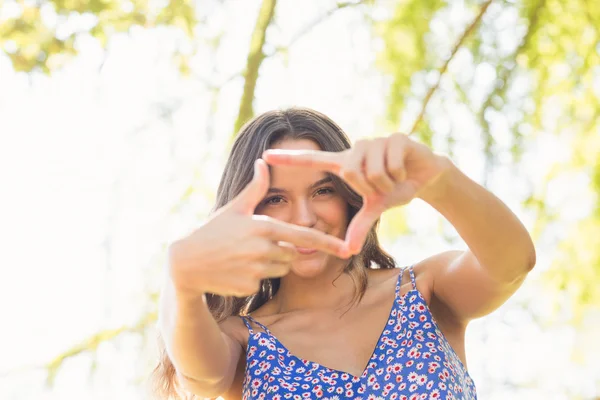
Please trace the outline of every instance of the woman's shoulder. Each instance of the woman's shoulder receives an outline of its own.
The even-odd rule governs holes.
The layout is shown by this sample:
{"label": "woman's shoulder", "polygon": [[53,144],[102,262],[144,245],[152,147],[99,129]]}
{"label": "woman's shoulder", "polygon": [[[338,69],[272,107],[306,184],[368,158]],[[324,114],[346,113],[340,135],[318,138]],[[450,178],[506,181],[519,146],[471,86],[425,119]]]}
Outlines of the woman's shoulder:
{"label": "woman's shoulder", "polygon": [[[429,305],[433,289],[434,272],[429,267],[431,259],[426,257],[426,259],[410,264],[400,268],[400,273],[402,274],[401,283],[401,288],[400,293],[403,294],[413,289],[417,289],[425,300]],[[412,278],[411,275],[411,269],[412,271]]]}
{"label": "woman's shoulder", "polygon": [[254,329],[262,330],[254,324],[254,320],[269,326],[282,317],[275,312],[272,302],[269,300],[252,312],[252,320],[248,320],[244,315],[232,315],[219,322],[219,326],[222,331],[239,342],[243,346],[245,346],[247,342],[249,333],[248,324]]}
{"label": "woman's shoulder", "polygon": [[233,315],[226,318],[218,323],[219,327],[223,333],[227,334],[230,337],[238,342],[243,346],[246,340],[247,335],[248,331],[242,319],[239,315]]}
{"label": "woman's shoulder", "polygon": [[427,299],[428,303],[433,294],[434,283],[437,276],[443,273],[447,270],[449,264],[462,252],[457,250],[452,250],[434,254],[412,265],[417,286],[417,287],[423,296]]}

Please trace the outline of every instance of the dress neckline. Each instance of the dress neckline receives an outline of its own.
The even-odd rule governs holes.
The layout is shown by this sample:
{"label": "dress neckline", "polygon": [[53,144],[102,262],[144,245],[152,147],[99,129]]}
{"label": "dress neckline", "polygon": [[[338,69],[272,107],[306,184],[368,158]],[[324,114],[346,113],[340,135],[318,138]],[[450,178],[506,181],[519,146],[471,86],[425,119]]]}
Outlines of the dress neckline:
{"label": "dress neckline", "polygon": [[[331,368],[317,362],[302,358],[297,356],[288,349],[272,332],[268,331],[263,332],[259,330],[255,331],[255,334],[266,335],[278,344],[286,353],[290,357],[299,361],[306,366],[311,365],[317,369],[321,368],[333,373],[343,374],[347,374],[353,381],[357,381],[367,376],[373,359],[380,347],[382,339],[387,328],[389,320],[392,315],[393,311],[402,300],[408,295],[413,292],[418,292],[417,288],[412,288],[403,295],[399,295],[399,291],[395,292],[394,300],[391,307],[383,327],[380,333],[377,341],[372,352],[368,359],[366,364],[362,371],[361,375],[357,376],[349,372]],[[254,335],[250,335],[247,343],[246,354],[248,353],[250,345],[250,341],[254,339]],[[401,281],[402,277],[402,272],[399,276],[398,280]],[[398,312],[395,318],[400,318],[400,313]],[[259,339],[257,335],[255,339]],[[251,317],[254,322],[255,320]]]}

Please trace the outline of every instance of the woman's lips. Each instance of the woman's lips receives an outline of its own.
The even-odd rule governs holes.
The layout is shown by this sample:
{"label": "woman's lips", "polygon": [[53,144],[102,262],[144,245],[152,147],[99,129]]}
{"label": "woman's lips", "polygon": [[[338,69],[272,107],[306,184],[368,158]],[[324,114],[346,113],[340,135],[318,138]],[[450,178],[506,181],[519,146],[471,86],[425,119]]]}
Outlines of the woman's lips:
{"label": "woman's lips", "polygon": [[316,249],[300,247],[296,247],[296,249],[300,254],[307,255],[312,254],[317,252],[317,250]]}

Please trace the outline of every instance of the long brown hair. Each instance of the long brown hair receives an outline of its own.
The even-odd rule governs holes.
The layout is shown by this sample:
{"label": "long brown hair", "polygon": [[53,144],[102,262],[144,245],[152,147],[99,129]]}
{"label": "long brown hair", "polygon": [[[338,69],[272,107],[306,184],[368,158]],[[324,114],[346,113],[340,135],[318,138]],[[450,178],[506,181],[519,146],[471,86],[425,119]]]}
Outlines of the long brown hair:
{"label": "long brown hair", "polygon": [[[220,182],[213,212],[224,206],[240,193],[253,177],[253,164],[256,159],[260,158],[263,152],[284,139],[308,139],[314,141],[324,151],[337,152],[345,150],[351,147],[348,137],[336,123],[322,113],[310,109],[293,107],[289,109],[269,111],[257,116],[242,127],[233,145]],[[367,268],[377,267],[384,269],[396,267],[393,258],[380,247],[376,232],[378,220],[370,231],[360,253],[351,258],[344,271],[350,275],[355,284],[353,303],[361,300],[367,288]],[[245,315],[254,311],[267,302],[279,289],[280,278],[272,278],[262,280],[260,290],[254,295],[240,298],[206,294],[207,303],[213,317],[218,323],[230,316]],[[159,399],[195,399],[198,397],[184,393],[177,381],[175,369],[165,350],[164,342],[159,336],[160,360],[153,373],[154,390]],[[362,206],[362,198],[352,190],[338,176],[332,175],[333,183],[340,194],[348,203],[348,220],[351,220]]]}

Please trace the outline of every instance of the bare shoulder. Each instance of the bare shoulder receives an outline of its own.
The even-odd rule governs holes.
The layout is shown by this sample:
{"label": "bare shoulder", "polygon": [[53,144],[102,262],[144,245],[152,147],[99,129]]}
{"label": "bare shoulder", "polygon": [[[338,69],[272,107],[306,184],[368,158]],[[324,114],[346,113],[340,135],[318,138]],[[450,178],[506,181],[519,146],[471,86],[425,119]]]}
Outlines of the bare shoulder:
{"label": "bare shoulder", "polygon": [[[460,334],[464,333],[467,323],[458,317],[444,301],[440,297],[436,295],[434,287],[435,286],[436,278],[443,274],[453,260],[463,252],[459,250],[452,250],[432,255],[415,264],[413,268],[418,287],[426,301],[442,330],[448,335],[447,331],[451,330]],[[421,280],[421,286],[418,285]]]}
{"label": "bare shoulder", "polygon": [[[416,287],[428,304],[429,304],[431,298],[434,274],[432,272],[429,267],[431,261],[429,258],[412,265],[414,274]],[[403,295],[414,288],[410,277],[409,265],[404,266],[391,269],[373,270],[373,275],[369,275],[374,277],[376,282],[380,281],[387,284],[388,281],[392,280],[396,281],[398,279],[400,274],[402,274],[400,291],[400,295]]]}
{"label": "bare shoulder", "polygon": [[437,276],[445,270],[448,266],[462,251],[455,250],[457,251],[448,251],[432,255],[414,264],[413,269],[417,283],[417,287],[426,300],[428,304],[430,304],[434,295],[434,283]]}
{"label": "bare shoulder", "polygon": [[243,347],[248,337],[248,331],[240,316],[234,315],[235,316],[230,316],[225,319],[218,324],[222,332],[226,334],[230,337],[238,342]]}
{"label": "bare shoulder", "polygon": [[401,271],[401,268],[379,268],[375,269],[367,269],[367,273],[370,286],[375,286],[386,283],[391,280],[396,280]]}

